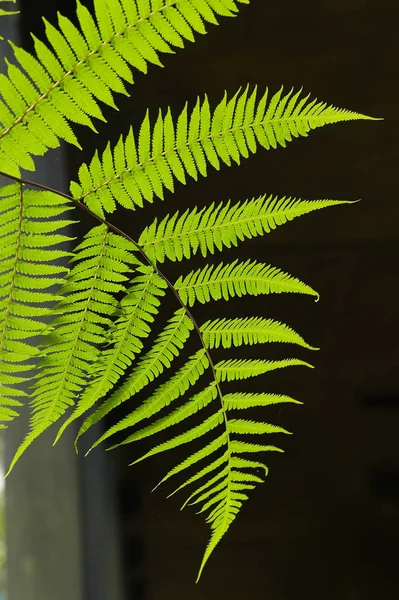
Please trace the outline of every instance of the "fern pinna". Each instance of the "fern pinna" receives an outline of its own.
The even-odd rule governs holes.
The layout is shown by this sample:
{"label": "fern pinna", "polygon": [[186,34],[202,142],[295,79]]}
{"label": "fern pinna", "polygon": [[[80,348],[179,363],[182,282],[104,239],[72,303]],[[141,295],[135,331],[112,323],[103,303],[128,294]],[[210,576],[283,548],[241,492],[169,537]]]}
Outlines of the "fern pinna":
{"label": "fern pinna", "polygon": [[[101,104],[115,106],[114,93],[126,93],[136,68],[146,73],[148,63],[160,64],[160,53],[172,52],[223,16],[234,16],[243,0],[94,0],[94,15],[78,0],[76,13],[78,26],[59,14],[58,27],[46,22],[46,42],[34,38],[34,55],[11,43],[16,60],[7,63],[7,75],[0,75],[0,171],[10,182],[0,190],[1,419],[4,427],[29,400],[32,412],[30,429],[11,463],[10,470],[34,439],[66,414],[56,438],[75,420],[82,417],[77,439],[122,403],[126,403],[126,416],[103,433],[93,447],[117,434],[125,445],[152,436],[153,448],[132,463],[197,440],[200,446],[166,474],[163,481],[179,474],[181,482],[175,492],[192,485],[186,504],[198,505],[213,530],[198,574],[238,513],[250,490],[263,481],[257,470],[268,468],[256,458],[259,452],[280,451],[265,435],[288,432],[280,426],[252,420],[246,409],[298,401],[285,395],[234,391],[234,382],[295,365],[312,366],[298,359],[273,360],[226,357],[216,362],[213,350],[272,342],[289,343],[313,349],[295,330],[269,317],[211,318],[201,324],[191,310],[197,304],[241,296],[288,292],[318,296],[311,287],[273,266],[251,260],[214,263],[192,270],[184,263],[199,252],[204,258],[266,233],[299,216],[346,202],[269,196],[189,208],[148,224],[137,240],[116,228],[107,218],[118,206],[137,211],[147,202],[168,198],[177,183],[207,175],[208,168],[238,163],[261,147],[272,150],[327,124],[370,117],[328,105],[295,91],[268,93],[246,87],[223,99],[212,109],[206,96],[190,108],[186,105],[176,120],[170,110],[160,111],[154,120],[147,112],[138,131],[131,129],[81,167],[67,195],[20,178],[20,169],[35,170],[35,158],[64,141],[80,146],[71,122],[94,128],[94,119],[103,119]],[[176,302],[175,311],[152,343],[148,341],[165,295],[172,294]],[[85,210],[93,218],[93,228],[71,249],[70,227],[76,222],[79,210]],[[173,283],[161,271],[165,261],[181,262],[180,275]],[[140,403],[135,399],[164,372],[170,376]],[[197,340],[197,351],[187,357],[186,344],[191,335]],[[169,440],[158,444],[156,434],[171,428]],[[182,354],[186,358],[181,367],[173,368],[174,359]],[[183,433],[174,435],[174,425],[185,424]]]}

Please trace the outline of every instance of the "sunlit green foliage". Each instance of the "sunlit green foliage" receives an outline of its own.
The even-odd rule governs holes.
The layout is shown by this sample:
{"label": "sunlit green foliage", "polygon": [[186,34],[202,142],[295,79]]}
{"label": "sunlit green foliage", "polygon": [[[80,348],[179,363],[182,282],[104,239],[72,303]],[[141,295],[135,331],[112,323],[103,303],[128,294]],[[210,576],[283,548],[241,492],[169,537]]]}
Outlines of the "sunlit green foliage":
{"label": "sunlit green foliage", "polygon": [[[0,170],[11,182],[0,190],[0,420],[3,428],[28,401],[32,410],[30,429],[13,458],[10,470],[35,438],[58,422],[57,441],[67,426],[83,416],[77,439],[122,404],[126,406],[125,416],[103,432],[92,448],[112,437],[113,447],[153,437],[152,448],[134,462],[196,441],[198,446],[166,474],[162,482],[178,474],[183,481],[175,491],[195,485],[184,504],[198,505],[213,531],[199,573],[247,499],[247,492],[263,481],[258,469],[267,474],[267,466],[248,456],[263,451],[281,451],[264,436],[290,433],[278,425],[252,420],[249,408],[300,402],[284,394],[234,391],[234,383],[294,365],[312,366],[300,359],[267,360],[262,349],[258,359],[224,357],[216,361],[213,350],[280,342],[314,350],[297,331],[267,315],[227,318],[212,316],[203,323],[191,314],[192,306],[249,295],[291,293],[319,297],[309,285],[273,266],[251,260],[211,263],[190,271],[190,259],[197,253],[205,257],[265,234],[299,216],[346,202],[326,199],[310,201],[297,198],[268,196],[186,209],[149,222],[137,240],[113,226],[107,217],[120,206],[133,211],[164,197],[190,177],[206,176],[209,167],[231,166],[259,150],[280,148],[324,125],[369,117],[319,102],[297,91],[271,93],[245,87],[211,107],[207,97],[173,118],[170,110],[160,110],[155,119],[147,112],[138,131],[129,130],[116,145],[98,149],[89,164],[82,164],[67,196],[38,185],[33,191],[19,178],[21,169],[35,171],[35,158],[64,141],[80,146],[73,124],[86,125],[95,131],[95,120],[104,120],[101,108],[103,103],[116,108],[115,95],[130,93],[136,69],[146,73],[149,62],[159,66],[161,53],[172,53],[223,17],[234,16],[245,0],[94,0],[94,15],[78,0],[76,12],[78,27],[60,14],[57,27],[46,21],[46,42],[34,38],[34,54],[12,44],[16,60],[7,64],[7,75],[0,75]],[[97,222],[73,248],[69,233],[82,208]],[[154,337],[153,328],[166,294],[174,296],[175,309]],[[178,275],[172,283],[160,269],[165,261],[174,261]],[[197,350],[187,357],[188,338],[196,339]],[[168,440],[159,444],[156,434],[170,430]]]}

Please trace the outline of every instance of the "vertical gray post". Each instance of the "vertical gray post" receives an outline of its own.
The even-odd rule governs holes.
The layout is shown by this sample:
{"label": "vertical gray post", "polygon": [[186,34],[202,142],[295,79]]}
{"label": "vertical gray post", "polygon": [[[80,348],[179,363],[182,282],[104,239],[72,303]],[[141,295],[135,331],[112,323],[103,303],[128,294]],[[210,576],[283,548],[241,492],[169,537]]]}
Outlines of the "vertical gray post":
{"label": "vertical gray post", "polygon": [[[108,458],[98,452],[86,459],[76,456],[73,445],[75,432],[71,426],[53,448],[54,431],[49,432],[37,440],[20,460],[6,482],[6,515],[8,600],[122,600],[115,504],[113,496],[114,488]],[[65,191],[66,187],[66,166],[62,149],[50,152],[38,161],[34,179],[42,184]],[[7,465],[29,427],[29,410],[27,406],[5,432],[5,456]],[[17,17],[0,18],[0,34],[18,43]],[[5,40],[0,47],[0,70],[5,71],[4,56],[10,52]],[[7,183],[0,178],[0,185]]]}

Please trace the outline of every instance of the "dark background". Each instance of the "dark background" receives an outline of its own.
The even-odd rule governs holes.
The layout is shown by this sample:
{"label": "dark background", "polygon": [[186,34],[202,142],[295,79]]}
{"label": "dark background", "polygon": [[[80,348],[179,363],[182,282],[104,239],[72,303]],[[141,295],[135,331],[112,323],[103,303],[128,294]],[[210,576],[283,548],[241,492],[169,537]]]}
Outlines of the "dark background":
{"label": "dark background", "polygon": [[[209,562],[198,586],[194,582],[208,533],[202,518],[189,509],[179,513],[180,498],[164,499],[174,486],[165,486],[150,496],[150,490],[184,454],[163,455],[130,469],[126,466],[146,448],[130,446],[113,453],[118,486],[125,583],[128,600],[208,599],[283,600],[387,600],[399,598],[397,551],[399,531],[399,447],[397,442],[399,397],[398,305],[399,211],[397,199],[398,87],[397,66],[399,5],[392,1],[343,0],[305,1],[254,0],[234,19],[220,19],[220,27],[208,27],[209,33],[175,54],[161,57],[166,69],[150,66],[148,76],[138,74],[129,98],[116,96],[120,112],[103,109],[109,124],[98,123],[99,135],[79,129],[83,152],[69,148],[70,179],[74,179],[80,162],[90,160],[96,147],[101,149],[141,122],[148,106],[154,119],[158,108],[170,105],[174,114],[206,92],[213,106],[227,89],[229,96],[248,83],[276,91],[281,87],[300,89],[332,104],[386,120],[375,122],[351,122],[326,127],[273,152],[261,149],[239,167],[210,169],[208,178],[177,185],[175,194],[165,193],[165,202],[147,206],[139,214],[120,211],[111,221],[135,237],[155,214],[231,199],[235,201],[267,193],[308,198],[362,199],[362,203],[325,210],[294,221],[263,238],[224,255],[224,260],[248,256],[277,266],[307,282],[322,295],[319,304],[302,297],[261,297],[213,305],[214,316],[246,314],[264,315],[286,322],[322,351],[314,354],[300,349],[259,346],[247,356],[271,358],[295,356],[314,363],[316,370],[291,369],[271,374],[240,388],[290,394],[305,403],[264,410],[263,418],[295,433],[275,440],[286,454],[266,457],[271,472],[265,484],[257,488]],[[29,46],[28,30],[43,33],[41,14],[55,22],[57,9],[72,18],[75,4],[71,1],[21,1],[25,47]],[[92,225],[83,218],[83,227]]]}

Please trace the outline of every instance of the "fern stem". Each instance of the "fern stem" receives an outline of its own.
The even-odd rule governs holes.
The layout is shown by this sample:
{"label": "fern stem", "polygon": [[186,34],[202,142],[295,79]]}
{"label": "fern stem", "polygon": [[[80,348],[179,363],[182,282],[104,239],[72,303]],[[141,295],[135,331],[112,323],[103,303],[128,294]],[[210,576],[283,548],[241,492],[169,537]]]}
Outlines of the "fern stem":
{"label": "fern stem", "polygon": [[0,171],[0,176],[3,176],[21,184],[28,185],[47,192],[53,193],[73,203],[77,206],[82,209],[88,214],[117,234],[120,235],[134,244],[138,247],[137,243],[120,229],[90,210],[85,204],[81,203],[79,199],[74,198],[68,194],[45,185],[12,175],[2,171]]}
{"label": "fern stem", "polygon": [[35,187],[44,191],[52,192],[61,197],[63,197],[68,200],[76,202],[76,199],[69,195],[65,193],[45,185],[12,175],[2,171],[0,171],[0,176],[10,179],[21,184],[28,185]]}

